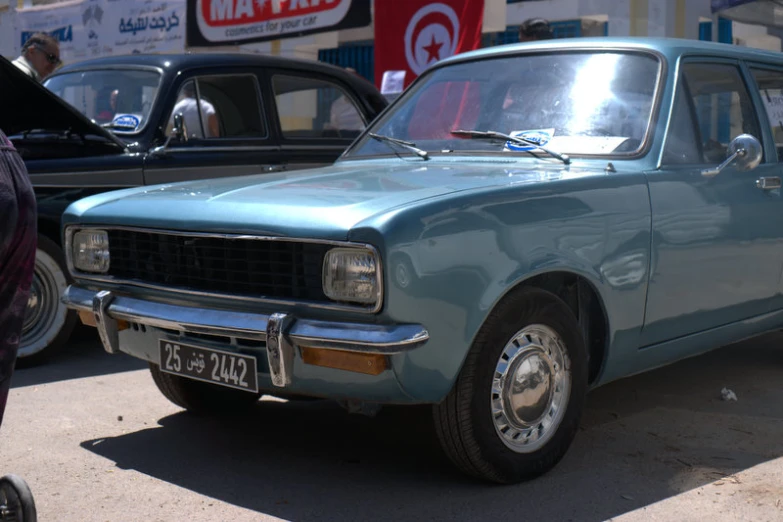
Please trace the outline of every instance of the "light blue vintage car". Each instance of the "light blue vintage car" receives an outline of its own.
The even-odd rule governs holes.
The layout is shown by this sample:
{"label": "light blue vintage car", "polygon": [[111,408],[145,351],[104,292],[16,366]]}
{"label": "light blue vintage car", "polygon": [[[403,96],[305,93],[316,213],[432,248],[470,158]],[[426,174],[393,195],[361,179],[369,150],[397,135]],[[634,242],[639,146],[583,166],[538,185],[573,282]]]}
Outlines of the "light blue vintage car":
{"label": "light blue vintage car", "polygon": [[[430,404],[443,450],[463,472],[502,484],[532,478],[557,465],[575,436],[588,389],[783,326],[783,54],[687,40],[599,38],[517,44],[467,53],[435,64],[374,122],[331,168],[144,187],[96,195],[70,205],[62,229],[74,283],[63,300],[97,329],[106,350],[148,360],[155,383],[168,399],[192,412],[217,412],[248,408],[264,393],[286,397],[311,396],[337,399],[352,411],[371,413],[381,404]],[[321,124],[302,120],[288,123],[306,132]],[[315,91],[301,106],[318,101]]]}

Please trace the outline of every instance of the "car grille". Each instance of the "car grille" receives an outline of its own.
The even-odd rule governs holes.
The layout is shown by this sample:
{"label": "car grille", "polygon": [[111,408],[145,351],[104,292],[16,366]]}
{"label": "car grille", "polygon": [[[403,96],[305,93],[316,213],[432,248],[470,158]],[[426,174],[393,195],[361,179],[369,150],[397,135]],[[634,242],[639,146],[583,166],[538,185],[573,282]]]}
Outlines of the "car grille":
{"label": "car grille", "polygon": [[110,254],[109,274],[115,278],[175,288],[209,293],[239,295],[248,297],[311,301],[328,301],[322,290],[322,267],[325,254],[331,247],[325,244],[276,240],[261,240],[244,238],[192,236],[133,230],[108,230]]}

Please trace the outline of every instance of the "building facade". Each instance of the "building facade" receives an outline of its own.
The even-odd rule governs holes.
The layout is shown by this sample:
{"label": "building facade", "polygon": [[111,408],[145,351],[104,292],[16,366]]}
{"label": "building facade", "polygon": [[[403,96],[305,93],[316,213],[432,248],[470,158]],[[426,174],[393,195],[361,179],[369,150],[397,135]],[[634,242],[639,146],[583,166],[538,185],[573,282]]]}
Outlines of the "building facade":
{"label": "building facade", "polygon": [[[781,38],[775,30],[757,25],[744,24],[720,18],[711,13],[709,0],[485,0],[482,46],[491,46],[517,41],[517,28],[525,20],[536,17],[551,20],[556,37],[609,36],[660,36],[711,40],[763,48],[781,50]],[[374,75],[374,26],[366,27],[248,45],[205,48],[188,48],[182,43],[182,52],[218,52],[227,51],[250,52],[315,59],[346,67],[351,67],[370,80]],[[18,54],[20,45],[14,22],[16,10],[46,10],[48,4],[54,7],[62,0],[0,0],[0,54],[10,58]],[[145,0],[123,0],[141,3]]]}

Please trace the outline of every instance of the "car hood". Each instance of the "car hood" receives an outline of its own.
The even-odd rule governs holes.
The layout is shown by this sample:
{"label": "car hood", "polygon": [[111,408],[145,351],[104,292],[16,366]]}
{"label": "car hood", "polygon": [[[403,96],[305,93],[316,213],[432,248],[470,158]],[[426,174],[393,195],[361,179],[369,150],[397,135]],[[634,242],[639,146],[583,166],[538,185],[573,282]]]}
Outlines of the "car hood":
{"label": "car hood", "polygon": [[372,217],[423,200],[461,191],[491,186],[504,186],[604,174],[602,170],[577,170],[572,167],[520,168],[519,163],[487,162],[440,162],[432,160],[427,162],[413,161],[343,161],[329,167],[274,175],[259,175],[197,181],[122,190],[89,197],[73,204],[66,213],[64,223],[131,226],[206,232],[248,233],[278,236],[314,237],[337,240],[346,239],[351,228]]}
{"label": "car hood", "polygon": [[70,131],[77,135],[93,135],[102,137],[116,144],[119,151],[125,150],[125,144],[109,131],[92,122],[76,109],[20,70],[9,60],[0,55],[0,99],[3,105],[0,111],[0,128],[6,135],[11,136],[38,129],[54,132]]}

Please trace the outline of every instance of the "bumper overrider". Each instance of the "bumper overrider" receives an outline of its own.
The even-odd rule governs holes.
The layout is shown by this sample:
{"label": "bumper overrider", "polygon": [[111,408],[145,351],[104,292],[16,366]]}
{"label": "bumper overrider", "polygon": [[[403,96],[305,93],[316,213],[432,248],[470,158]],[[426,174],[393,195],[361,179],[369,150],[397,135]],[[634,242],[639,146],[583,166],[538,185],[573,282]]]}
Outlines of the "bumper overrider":
{"label": "bumper overrider", "polygon": [[183,334],[210,335],[265,342],[271,382],[274,386],[284,388],[292,383],[296,347],[304,346],[314,349],[387,356],[414,350],[429,340],[428,332],[420,325],[407,324],[397,325],[384,325],[313,320],[286,313],[261,314],[168,304],[116,294],[109,290],[94,291],[71,284],[61,300],[68,308],[91,315],[105,350],[110,354],[120,353],[120,331],[129,323],[144,325],[148,327],[179,331]]}

